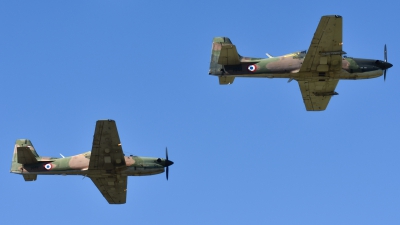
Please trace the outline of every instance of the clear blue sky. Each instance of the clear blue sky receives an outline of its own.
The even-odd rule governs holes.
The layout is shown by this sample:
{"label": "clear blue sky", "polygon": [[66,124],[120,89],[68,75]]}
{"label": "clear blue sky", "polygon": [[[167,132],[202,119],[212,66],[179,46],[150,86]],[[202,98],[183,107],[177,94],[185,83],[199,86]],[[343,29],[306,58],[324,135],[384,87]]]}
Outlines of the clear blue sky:
{"label": "clear blue sky", "polygon": [[[1,1],[0,6],[1,129],[0,136],[2,182],[0,186],[1,200],[1,224],[82,224],[86,223],[177,224],[400,224],[399,138],[400,116],[399,93],[399,4],[395,1],[225,1],[138,1]],[[325,112],[306,112],[297,82],[287,83],[287,79],[236,79],[232,86],[219,86],[217,78],[208,74],[212,37],[229,36],[240,53],[245,56],[264,57],[266,52],[274,56],[307,49],[321,16],[329,14],[343,15],[343,50],[353,57],[383,59],[383,45],[387,43],[389,62],[393,63],[385,83],[381,78],[358,81],[340,81],[336,90],[340,95],[333,97]],[[166,182],[165,175],[129,178],[127,205],[109,205],[91,181],[77,176],[39,176],[36,182],[25,182],[21,176],[9,173],[14,141],[20,138],[30,138],[41,156],[73,155],[90,150],[96,120],[107,118],[116,120],[125,153],[143,156],[164,157],[164,148],[168,146],[170,159],[176,163],[170,168],[170,180]]]}

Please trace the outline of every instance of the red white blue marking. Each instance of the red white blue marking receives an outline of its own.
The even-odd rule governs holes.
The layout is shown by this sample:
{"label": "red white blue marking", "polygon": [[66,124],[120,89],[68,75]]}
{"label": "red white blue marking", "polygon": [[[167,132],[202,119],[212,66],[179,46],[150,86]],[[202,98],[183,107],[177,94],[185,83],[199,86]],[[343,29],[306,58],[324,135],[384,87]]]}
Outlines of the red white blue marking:
{"label": "red white blue marking", "polygon": [[52,164],[50,163],[46,164],[45,163],[44,167],[47,171],[48,170],[52,169]]}
{"label": "red white blue marking", "polygon": [[257,69],[257,65],[249,65],[248,68],[249,71],[252,72],[256,71]]}

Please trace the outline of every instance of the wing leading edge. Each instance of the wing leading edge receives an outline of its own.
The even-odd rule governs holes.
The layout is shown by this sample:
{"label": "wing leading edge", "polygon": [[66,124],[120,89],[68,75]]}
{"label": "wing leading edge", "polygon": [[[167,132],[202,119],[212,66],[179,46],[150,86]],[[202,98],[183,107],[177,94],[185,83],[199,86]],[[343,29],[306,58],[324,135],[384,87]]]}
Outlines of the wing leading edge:
{"label": "wing leading edge", "polygon": [[114,120],[101,120],[97,121],[94,135],[90,161],[88,169],[92,171],[89,176],[99,190],[110,204],[122,204],[126,202],[127,176],[122,176],[119,172],[125,169],[126,165],[117,129],[116,124]]}

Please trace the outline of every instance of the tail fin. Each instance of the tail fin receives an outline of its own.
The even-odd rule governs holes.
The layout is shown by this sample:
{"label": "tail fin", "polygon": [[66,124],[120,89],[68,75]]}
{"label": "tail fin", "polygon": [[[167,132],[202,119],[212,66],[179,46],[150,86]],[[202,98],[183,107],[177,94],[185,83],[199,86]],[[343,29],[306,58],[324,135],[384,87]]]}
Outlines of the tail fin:
{"label": "tail fin", "polygon": [[216,75],[224,75],[224,65],[236,65],[240,64],[240,56],[237,51],[235,45],[233,45],[230,39],[226,37],[215,37],[213,40],[211,58],[209,74]]}
{"label": "tail fin", "polygon": [[16,173],[21,173],[22,168],[22,164],[27,164],[36,163],[39,156],[36,151],[31,141],[27,139],[18,139],[15,144],[14,149],[14,151],[12,161],[11,172]]}

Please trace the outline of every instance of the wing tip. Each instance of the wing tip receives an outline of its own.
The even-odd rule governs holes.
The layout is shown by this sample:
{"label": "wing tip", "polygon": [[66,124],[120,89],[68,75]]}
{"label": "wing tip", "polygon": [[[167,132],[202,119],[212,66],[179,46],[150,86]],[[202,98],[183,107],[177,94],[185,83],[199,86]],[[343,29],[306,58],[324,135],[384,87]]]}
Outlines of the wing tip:
{"label": "wing tip", "polygon": [[111,119],[100,119],[102,120],[97,120],[97,122],[115,122],[115,120]]}
{"label": "wing tip", "polygon": [[325,15],[321,17],[331,17],[338,18],[342,18],[342,16],[338,15]]}

